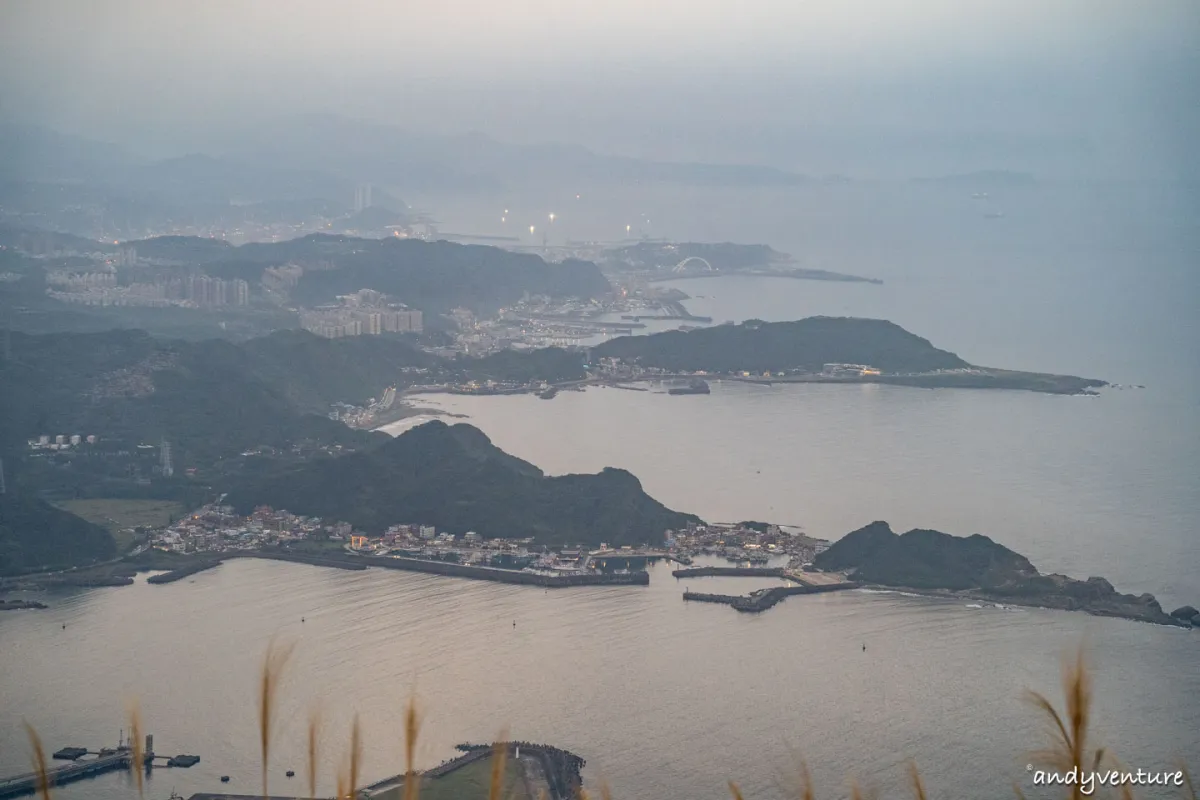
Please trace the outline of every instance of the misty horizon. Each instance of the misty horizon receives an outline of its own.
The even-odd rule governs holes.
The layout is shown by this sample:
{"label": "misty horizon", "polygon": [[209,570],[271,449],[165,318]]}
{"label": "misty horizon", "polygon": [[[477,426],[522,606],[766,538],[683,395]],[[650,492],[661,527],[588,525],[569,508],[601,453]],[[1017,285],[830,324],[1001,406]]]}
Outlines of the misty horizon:
{"label": "misty horizon", "polygon": [[9,3],[4,10],[0,118],[114,143],[146,159],[237,151],[237,143],[296,116],[334,115],[369,125],[394,126],[415,137],[459,137],[475,132],[512,145],[576,144],[601,155],[669,162],[762,165],[810,175],[905,178],[998,169],[1031,172],[1045,178],[1192,179],[1199,175],[1190,143],[1200,137],[1200,64],[1195,51],[1200,9],[1188,2],[1159,2],[1135,8],[1117,3],[985,3],[968,12],[949,4],[820,4],[801,9],[763,0],[741,5],[669,3],[645,11],[630,3],[607,4],[603,13],[575,4],[523,3],[496,8],[457,3],[398,8],[368,3],[342,4],[334,15],[319,4],[214,4],[168,11],[148,3]]}

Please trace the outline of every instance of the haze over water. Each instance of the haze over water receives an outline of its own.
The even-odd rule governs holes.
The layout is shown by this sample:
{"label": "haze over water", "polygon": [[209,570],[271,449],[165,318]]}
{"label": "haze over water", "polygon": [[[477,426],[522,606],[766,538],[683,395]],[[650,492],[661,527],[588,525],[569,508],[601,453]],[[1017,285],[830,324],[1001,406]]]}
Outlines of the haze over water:
{"label": "haze over water", "polygon": [[[552,742],[588,759],[587,779],[608,778],[617,796],[704,800],[726,797],[725,780],[741,781],[748,797],[779,798],[778,777],[794,765],[789,743],[807,757],[823,796],[838,796],[850,774],[887,788],[902,784],[905,758],[916,758],[935,796],[1010,797],[1013,780],[1029,791],[1022,753],[1038,742],[1039,719],[1018,700],[1026,686],[1058,695],[1059,656],[1086,635],[1097,664],[1097,738],[1134,767],[1166,769],[1177,755],[1200,767],[1200,638],[1193,632],[1064,612],[965,608],[963,604],[864,592],[790,598],[761,616],[680,600],[684,586],[658,565],[648,587],[554,592],[375,570],[358,573],[241,560],[171,585],[95,590],[50,598],[51,610],[0,616],[0,703],[10,724],[0,732],[0,770],[17,771],[27,764],[20,718],[36,722],[49,746],[111,744],[124,717],[124,698],[137,694],[160,751],[199,753],[198,768],[155,773],[151,795],[216,789],[219,774],[234,776],[229,789],[254,792],[258,784],[253,682],[266,637],[279,630],[300,640],[271,786],[282,792],[285,768],[303,774],[303,730],[310,701],[324,698],[340,754],[352,709],[364,713],[369,781],[401,771],[401,712],[414,684],[427,712],[426,766],[450,756],[455,742],[488,739],[508,725],[514,738]],[[1025,193],[1002,200],[1006,217],[987,221],[965,191],[904,188],[846,198],[861,187],[717,197],[704,191],[643,198],[653,225],[672,238],[767,242],[813,266],[884,278],[884,286],[726,278],[680,282],[692,311],[721,320],[847,314],[888,318],[975,363],[1066,372],[1147,386],[1089,398],[988,391],[930,391],[880,386],[759,387],[716,383],[707,398],[603,389],[555,397],[432,398],[443,409],[466,415],[500,447],[553,473],[625,466],[659,501],[713,520],[767,519],[832,539],[874,519],[960,534],[983,533],[1027,556],[1042,570],[1108,577],[1121,592],[1154,592],[1168,609],[1200,600],[1200,523],[1197,350],[1194,198],[1114,192]],[[111,777],[62,789],[64,800],[127,798],[125,779]],[[693,588],[739,594],[760,583],[711,578]],[[606,227],[620,217],[607,202],[580,226]]]}

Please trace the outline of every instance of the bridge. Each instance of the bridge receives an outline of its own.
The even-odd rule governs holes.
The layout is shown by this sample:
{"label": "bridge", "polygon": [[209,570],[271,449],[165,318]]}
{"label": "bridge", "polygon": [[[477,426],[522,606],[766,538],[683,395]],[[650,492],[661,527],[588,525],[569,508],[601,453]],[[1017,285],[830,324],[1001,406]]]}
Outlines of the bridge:
{"label": "bridge", "polygon": [[702,265],[704,271],[713,272],[718,271],[707,260],[702,257],[696,256],[689,256],[681,261],[671,269],[673,272],[680,273],[687,271],[688,266],[693,264]]}

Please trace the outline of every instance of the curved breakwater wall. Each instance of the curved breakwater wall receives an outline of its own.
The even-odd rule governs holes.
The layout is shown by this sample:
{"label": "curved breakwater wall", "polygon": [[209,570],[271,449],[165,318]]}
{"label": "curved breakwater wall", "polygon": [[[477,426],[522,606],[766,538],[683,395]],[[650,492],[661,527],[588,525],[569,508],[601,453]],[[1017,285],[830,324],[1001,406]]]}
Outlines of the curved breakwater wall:
{"label": "curved breakwater wall", "polygon": [[838,583],[814,586],[802,585],[772,587],[741,596],[700,593],[685,591],[682,598],[686,601],[710,602],[726,604],[741,612],[759,612],[767,610],[788,596],[800,594],[812,594],[843,590],[857,587],[858,583]]}

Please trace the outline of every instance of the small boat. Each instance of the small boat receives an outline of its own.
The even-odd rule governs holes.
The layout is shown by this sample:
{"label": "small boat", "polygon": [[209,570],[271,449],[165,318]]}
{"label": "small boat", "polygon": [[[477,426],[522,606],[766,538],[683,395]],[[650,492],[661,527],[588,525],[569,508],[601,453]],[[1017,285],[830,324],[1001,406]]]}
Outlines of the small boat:
{"label": "small boat", "polygon": [[220,781],[223,783],[227,783],[231,780],[229,775],[224,775],[220,777]]}
{"label": "small boat", "polygon": [[293,770],[288,770],[286,773],[286,777],[290,778],[294,777],[295,773]]}
{"label": "small boat", "polygon": [[984,607],[980,604],[967,604],[966,607],[969,608],[977,609],[981,609]]}

